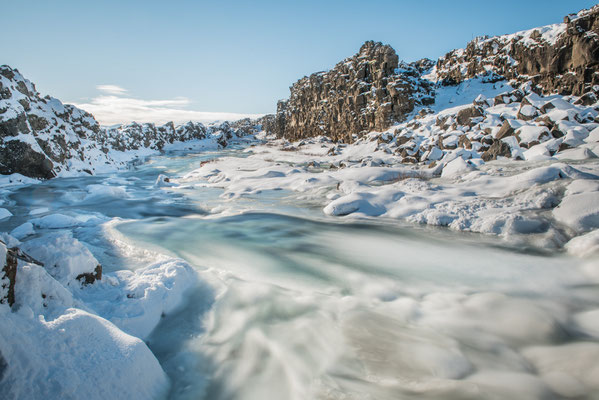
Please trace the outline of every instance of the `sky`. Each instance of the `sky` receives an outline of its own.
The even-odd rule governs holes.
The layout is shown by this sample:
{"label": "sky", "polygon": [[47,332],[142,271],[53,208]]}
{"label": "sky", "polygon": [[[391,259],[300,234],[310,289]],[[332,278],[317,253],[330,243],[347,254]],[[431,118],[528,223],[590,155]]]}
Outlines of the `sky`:
{"label": "sky", "polygon": [[330,68],[343,59],[356,53],[365,40],[375,40],[391,45],[403,60],[412,61],[425,57],[435,59],[455,48],[462,48],[475,36],[504,34],[563,21],[564,15],[595,5],[597,1],[577,0],[504,0],[497,2],[458,0],[405,1],[401,0],[263,1],[104,0],[100,1],[33,0],[1,0],[0,24],[4,33],[0,45],[0,64],[8,64],[33,82],[42,95],[48,94],[92,112],[101,123],[106,125],[134,120],[142,122],[231,119],[275,112],[277,100],[289,97],[289,87],[303,76]]}

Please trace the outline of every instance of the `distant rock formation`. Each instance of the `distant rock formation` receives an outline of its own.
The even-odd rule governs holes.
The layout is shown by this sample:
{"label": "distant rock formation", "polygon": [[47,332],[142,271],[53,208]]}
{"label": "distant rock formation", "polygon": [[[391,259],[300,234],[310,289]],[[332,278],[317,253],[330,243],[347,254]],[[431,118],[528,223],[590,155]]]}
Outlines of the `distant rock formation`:
{"label": "distant rock formation", "polygon": [[417,105],[427,105],[434,102],[433,85],[455,85],[472,78],[481,77],[487,82],[509,80],[515,84],[530,82],[534,91],[540,94],[551,93],[581,95],[592,92],[592,87],[599,84],[599,6],[567,16],[562,23],[502,36],[476,38],[464,48],[451,51],[437,61],[425,60],[409,64],[399,62],[396,53],[390,46],[367,41],[357,54],[339,63],[330,71],[316,73],[301,79],[290,88],[290,99],[278,102],[277,113],[262,119],[265,130],[290,140],[323,135],[337,141],[349,142],[369,131],[384,131],[395,123],[404,121]]}
{"label": "distant rock formation", "polygon": [[209,125],[190,122],[176,127],[172,122],[161,126],[134,123],[126,125],[108,128],[101,127],[92,115],[74,106],[65,104],[55,98],[48,96],[42,98],[31,82],[23,77],[16,69],[3,64],[0,68],[0,174],[11,174],[16,173],[35,178],[48,179],[65,172],[85,172],[94,175],[97,167],[109,165],[119,168],[125,167],[127,158],[111,156],[113,151],[128,152],[132,150],[146,149],[161,150],[166,144],[185,141],[210,138],[224,148],[231,138],[257,132],[258,128],[253,121],[246,119],[235,122]]}
{"label": "distant rock formation", "polygon": [[481,75],[493,75],[500,79],[516,80],[521,82],[530,81],[541,89],[544,94],[555,93],[565,95],[569,94],[580,95],[589,91],[592,86],[599,84],[599,4],[590,9],[564,17],[563,23],[496,37],[482,37],[474,39],[463,49],[454,50],[439,59],[436,65],[436,76],[446,84],[453,84]]}
{"label": "distant rock formation", "polygon": [[322,135],[330,137],[335,140],[351,142],[361,134],[375,130],[384,130],[394,122],[404,120],[407,114],[411,112],[416,104],[430,104],[433,100],[428,83],[420,78],[422,71],[432,66],[432,61],[426,60],[411,64],[399,64],[397,55],[391,47],[378,42],[369,41],[362,46],[357,54],[342,61],[329,71],[316,73],[301,79],[290,88],[291,94],[289,99],[278,103],[276,116],[264,119],[265,129],[291,140]]}

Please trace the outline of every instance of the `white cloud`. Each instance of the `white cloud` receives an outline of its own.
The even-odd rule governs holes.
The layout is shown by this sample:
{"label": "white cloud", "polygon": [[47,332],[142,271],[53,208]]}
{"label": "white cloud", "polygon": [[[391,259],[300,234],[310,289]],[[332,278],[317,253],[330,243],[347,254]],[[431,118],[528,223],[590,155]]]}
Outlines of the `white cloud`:
{"label": "white cloud", "polygon": [[[123,93],[127,90],[111,85],[102,85],[97,88],[106,92],[112,89],[112,95],[100,95],[85,103],[72,103],[77,107],[81,108],[93,114],[96,119],[102,125],[126,124],[134,121],[142,123],[147,122],[162,124],[172,121],[176,124],[191,121],[206,123],[210,122],[227,120],[232,121],[248,117],[253,118],[259,117],[263,114],[245,114],[222,112],[208,112],[185,109],[191,102],[185,98],[178,98],[167,100],[145,100],[113,95]],[[115,87],[122,92],[115,93]]]}
{"label": "white cloud", "polygon": [[124,94],[127,90],[116,85],[99,85],[95,87],[101,91],[111,94],[116,95]]}

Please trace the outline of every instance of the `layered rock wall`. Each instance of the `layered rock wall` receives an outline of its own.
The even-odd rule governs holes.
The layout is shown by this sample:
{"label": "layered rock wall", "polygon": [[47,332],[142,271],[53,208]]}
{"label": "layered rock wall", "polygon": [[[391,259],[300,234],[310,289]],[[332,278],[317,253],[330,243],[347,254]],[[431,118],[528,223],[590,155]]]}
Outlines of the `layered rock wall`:
{"label": "layered rock wall", "polygon": [[563,23],[557,24],[492,38],[484,37],[477,38],[469,43],[465,49],[454,50],[438,60],[435,73],[438,79],[446,84],[455,84],[479,75],[491,75],[501,79],[515,80],[520,82],[531,81],[545,94],[552,93],[581,95],[589,91],[592,86],[599,84],[599,5],[589,9],[565,17]]}
{"label": "layered rock wall", "polygon": [[374,130],[384,130],[394,122],[404,120],[406,115],[411,112],[416,104],[431,102],[430,87],[419,78],[422,66],[418,64],[399,64],[398,56],[390,46],[381,43],[369,41],[362,46],[357,54],[342,61],[329,71],[316,73],[301,79],[290,88],[291,94],[289,99],[278,103],[276,116],[266,119],[264,125],[266,130],[291,140],[322,135],[330,137],[335,140],[350,142],[362,134]]}

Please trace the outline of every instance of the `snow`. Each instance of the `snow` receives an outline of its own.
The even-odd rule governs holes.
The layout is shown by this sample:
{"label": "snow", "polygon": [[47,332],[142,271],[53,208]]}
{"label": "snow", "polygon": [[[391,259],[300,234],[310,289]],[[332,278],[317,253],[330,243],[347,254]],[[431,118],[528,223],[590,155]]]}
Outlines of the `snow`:
{"label": "snow", "polygon": [[23,250],[37,260],[43,260],[45,268],[52,277],[65,286],[76,284],[76,279],[79,275],[87,273],[93,273],[96,267],[99,263],[87,248],[71,235],[67,233],[60,232],[58,233],[51,233],[28,241],[22,246]]}
{"label": "snow", "polygon": [[2,323],[0,327],[0,350],[8,368],[4,369],[0,388],[4,398],[25,399],[59,398],[114,399],[148,399],[163,395],[168,387],[168,379],[151,352],[141,340],[126,334],[104,319],[77,308],[68,308],[58,317],[51,320],[26,315],[24,310],[17,313],[2,310]]}
{"label": "snow", "polygon": [[523,105],[520,110],[520,113],[524,116],[529,117],[533,117],[537,115],[537,111],[533,106],[529,105]]}
{"label": "snow", "polygon": [[516,132],[520,139],[520,143],[529,143],[534,141],[538,141],[543,135],[549,136],[549,131],[546,127],[540,126],[524,126],[517,130]]}
{"label": "snow", "polygon": [[33,219],[28,222],[32,223],[35,226],[39,228],[55,229],[75,227],[78,226],[83,225],[85,222],[73,217],[67,215],[61,214],[52,214],[41,217]]}
{"label": "snow", "polygon": [[[0,260],[6,258],[7,247],[18,246],[41,264],[19,260],[15,307],[0,304],[0,392],[14,398],[159,398],[166,395],[170,383],[162,368],[175,369],[174,379],[192,379],[186,388],[205,385],[197,370],[210,366],[215,384],[242,392],[246,398],[284,397],[292,393],[298,398],[343,397],[341,386],[383,383],[382,387],[443,397],[476,397],[488,392],[499,398],[589,397],[599,391],[597,302],[589,291],[587,276],[598,276],[596,258],[599,251],[599,130],[595,107],[575,106],[573,97],[535,95],[523,85],[519,94],[505,81],[490,83],[482,76],[454,86],[436,86],[436,103],[425,113],[415,113],[384,132],[371,132],[349,144],[334,143],[323,136],[291,143],[262,135],[245,150],[220,151],[218,140],[227,134],[215,127],[205,139],[176,141],[163,147],[166,152],[207,152],[201,159],[185,158],[155,169],[161,173],[80,178],[85,183],[48,203],[15,204],[16,188],[40,182],[16,175],[0,178],[0,218],[11,234],[1,234]],[[133,124],[102,129],[108,152],[82,139],[85,162],[72,157],[59,172],[60,177],[80,176],[85,168],[96,174],[127,168],[129,162],[157,154],[156,144],[122,152],[109,140],[122,139],[127,146],[138,146],[134,134],[162,127]],[[511,157],[485,162],[481,157],[506,120],[516,133],[502,139],[511,149]],[[176,357],[161,358],[162,367],[144,342],[169,347],[158,338],[179,322],[167,338],[186,336]],[[51,99],[38,115],[61,113],[94,122],[85,112]],[[462,127],[456,115],[473,103],[485,114]],[[189,302],[205,278],[215,291],[214,299]],[[555,42],[563,30],[563,23],[538,29],[544,41]],[[533,47],[532,30],[498,38],[498,46],[515,39]],[[103,264],[103,278],[87,285],[76,279]],[[285,235],[249,219],[254,212],[257,220],[272,218],[285,228]],[[142,221],[135,241],[118,230]],[[12,109],[0,118],[10,118],[23,96],[15,92],[10,99]],[[452,239],[446,250],[434,235],[449,231]],[[144,179],[139,185],[150,191],[140,195],[131,182]],[[190,309],[211,308],[205,319]],[[309,221],[291,218],[287,213],[308,214]],[[198,353],[204,366],[189,369]],[[445,230],[419,229],[417,225],[444,226]],[[65,137],[76,144],[78,136],[69,130]],[[524,252],[497,250],[509,244]],[[185,306],[185,318],[170,320]],[[32,135],[15,139],[38,144]],[[175,221],[176,231],[159,230]],[[115,205],[132,214],[104,209]],[[421,163],[406,164],[406,154]],[[488,235],[467,236],[457,232],[474,232]],[[189,330],[187,323],[201,325],[201,329]],[[494,104],[499,94],[507,104]],[[385,229],[402,231],[393,237]],[[516,100],[523,94],[530,105]],[[255,240],[258,251],[245,243]],[[360,235],[348,233],[359,225]]]}
{"label": "snow", "polygon": [[456,178],[461,176],[473,170],[473,168],[468,162],[464,161],[462,157],[458,157],[447,164],[443,169],[441,176],[443,178]]}
{"label": "snow", "polygon": [[35,231],[33,227],[33,223],[27,222],[20,225],[14,229],[10,232],[10,235],[19,240],[21,240],[26,237],[35,234]]}
{"label": "snow", "polygon": [[197,284],[197,277],[192,267],[183,261],[169,259],[139,269],[133,272],[125,270],[117,272],[80,294],[88,306],[101,316],[109,320],[125,332],[137,337],[146,338],[158,324],[163,315],[171,313],[181,305],[186,291]]}
{"label": "snow", "polygon": [[559,206],[553,210],[553,214],[556,220],[568,226],[578,232],[585,232],[594,229],[599,228],[599,191],[588,192],[568,195],[564,197]]}
{"label": "snow", "polygon": [[13,214],[11,212],[4,208],[0,208],[0,220],[2,220],[11,217]]}
{"label": "snow", "polygon": [[599,126],[591,131],[585,140],[586,142],[591,143],[595,142],[599,142]]}
{"label": "snow", "polygon": [[580,342],[556,346],[542,346],[526,348],[523,352],[524,356],[539,372],[544,382],[553,390],[560,395],[570,397],[576,397],[589,392],[596,392],[599,388],[599,367],[595,361],[599,355],[599,344],[590,342]]}
{"label": "snow", "polygon": [[[75,278],[81,274],[94,272],[99,263],[86,245],[74,237],[69,229],[80,226],[80,221],[60,214],[52,214],[23,224],[12,231],[23,243],[5,234],[2,239],[11,247],[17,246],[42,265],[19,260],[15,290],[16,303],[11,311],[6,304],[0,304],[0,356],[5,363],[0,390],[6,398],[44,398],[135,399],[159,398],[167,393],[170,384],[169,380],[155,357],[142,340],[150,334],[163,317],[178,309],[185,300],[187,290],[197,284],[197,275],[191,266],[181,260],[158,256],[159,261],[133,271],[126,270],[104,273],[102,279],[85,286]],[[97,218],[87,220],[88,230],[103,220]],[[6,246],[0,243],[0,257],[6,258]],[[39,228],[40,232],[33,232],[34,225]]]}

